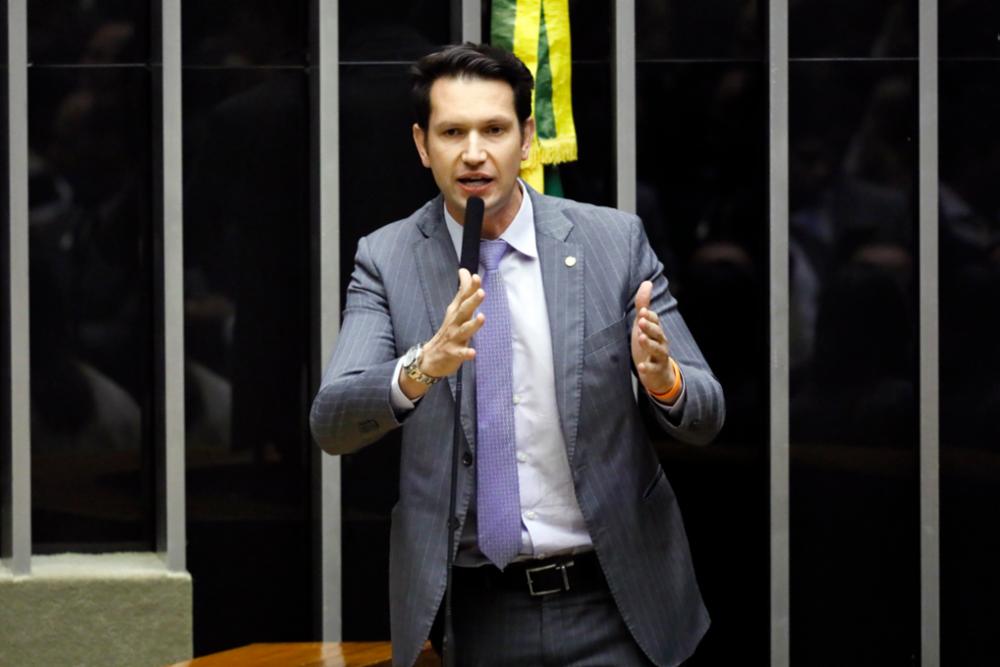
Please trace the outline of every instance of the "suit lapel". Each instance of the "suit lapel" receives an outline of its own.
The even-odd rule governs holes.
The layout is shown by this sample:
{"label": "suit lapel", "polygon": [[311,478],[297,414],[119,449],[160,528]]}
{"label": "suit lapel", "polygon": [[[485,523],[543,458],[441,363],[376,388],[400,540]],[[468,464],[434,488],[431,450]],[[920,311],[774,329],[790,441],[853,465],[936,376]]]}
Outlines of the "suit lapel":
{"label": "suit lapel", "polygon": [[537,245],[551,333],[556,395],[562,429],[567,448],[567,457],[572,467],[577,439],[582,385],[584,316],[584,277],[585,263],[581,246],[567,241],[574,226],[554,200],[541,196],[529,188],[534,211]]}
{"label": "suit lapel", "polygon": [[[430,203],[418,225],[424,236],[415,249],[416,261],[432,331],[436,332],[442,324],[445,312],[457,290],[458,259],[444,221],[442,201],[440,195]],[[474,363],[465,363],[463,369],[462,425],[467,440],[474,451],[475,439],[475,391]],[[447,378],[453,401],[456,393],[457,377],[453,375]]]}

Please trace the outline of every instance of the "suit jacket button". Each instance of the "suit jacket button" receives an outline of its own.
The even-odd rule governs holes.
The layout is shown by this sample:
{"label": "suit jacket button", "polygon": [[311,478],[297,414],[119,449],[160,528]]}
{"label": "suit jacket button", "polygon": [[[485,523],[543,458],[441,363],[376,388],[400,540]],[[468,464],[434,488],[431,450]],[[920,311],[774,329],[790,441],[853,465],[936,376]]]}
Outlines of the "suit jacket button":
{"label": "suit jacket button", "polygon": [[466,451],[462,456],[462,462],[464,466],[472,466],[473,458],[470,452]]}

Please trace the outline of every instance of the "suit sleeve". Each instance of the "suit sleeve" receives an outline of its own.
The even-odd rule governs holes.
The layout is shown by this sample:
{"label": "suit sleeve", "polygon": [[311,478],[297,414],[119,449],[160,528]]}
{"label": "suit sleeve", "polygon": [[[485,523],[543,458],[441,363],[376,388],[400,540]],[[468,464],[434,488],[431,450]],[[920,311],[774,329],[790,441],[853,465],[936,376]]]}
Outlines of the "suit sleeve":
{"label": "suit sleeve", "polygon": [[377,440],[400,424],[391,406],[391,385],[397,362],[392,323],[384,286],[370,251],[367,238],[361,238],[355,260],[355,268],[348,288],[343,322],[332,357],[324,373],[321,385],[312,405],[310,423],[313,437],[322,449],[331,454],[351,453]]}
{"label": "suit sleeve", "polygon": [[633,216],[631,241],[632,251],[631,298],[628,309],[630,326],[634,324],[636,315],[634,301],[634,295],[643,281],[648,280],[653,283],[651,306],[661,319],[661,325],[668,339],[670,352],[680,368],[684,382],[685,401],[677,414],[669,413],[657,405],[645,391],[641,391],[653,404],[657,421],[667,434],[679,440],[693,444],[707,444],[719,433],[725,419],[725,405],[721,385],[713,374],[678,309],[677,301],[670,292],[663,268],[650,245],[640,220]]}

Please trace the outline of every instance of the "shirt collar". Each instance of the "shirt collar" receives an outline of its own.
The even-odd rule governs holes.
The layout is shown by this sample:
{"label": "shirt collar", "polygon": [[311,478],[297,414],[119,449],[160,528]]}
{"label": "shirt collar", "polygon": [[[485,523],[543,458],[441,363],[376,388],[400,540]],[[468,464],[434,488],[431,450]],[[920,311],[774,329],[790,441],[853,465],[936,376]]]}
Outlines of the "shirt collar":
{"label": "shirt collar", "polygon": [[[533,258],[538,258],[534,223],[533,208],[530,196],[522,181],[519,178],[517,182],[522,192],[522,201],[517,213],[511,223],[500,238],[504,240],[516,251]],[[461,249],[463,228],[448,211],[446,206],[442,204],[448,231],[456,251],[456,256],[461,257]]]}

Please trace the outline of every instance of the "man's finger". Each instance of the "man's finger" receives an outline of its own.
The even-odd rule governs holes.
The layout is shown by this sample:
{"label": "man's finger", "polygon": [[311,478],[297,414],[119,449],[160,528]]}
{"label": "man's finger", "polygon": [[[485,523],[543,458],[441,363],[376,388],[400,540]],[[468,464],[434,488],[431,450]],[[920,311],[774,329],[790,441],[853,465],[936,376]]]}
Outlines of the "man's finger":
{"label": "man's finger", "polygon": [[652,289],[652,281],[644,281],[641,284],[636,294],[635,303],[636,313],[640,312],[644,308],[648,308],[650,304]]}
{"label": "man's finger", "polygon": [[457,335],[457,339],[462,342],[466,342],[474,336],[477,331],[482,327],[485,321],[485,315],[480,313],[460,326]]}
{"label": "man's finger", "polygon": [[457,310],[459,306],[464,298],[464,294],[467,290],[471,279],[471,277],[467,269],[461,267],[458,272],[459,284],[458,288],[452,300],[446,310],[446,313],[452,311]]}
{"label": "man's finger", "polygon": [[459,285],[453,303],[459,303],[481,286],[481,278],[476,274],[470,274],[467,269],[461,268],[459,271]]}
{"label": "man's finger", "polygon": [[666,338],[664,333],[661,327],[647,319],[644,317],[640,319],[640,330],[652,339],[665,342]]}
{"label": "man's finger", "polygon": [[645,385],[648,380],[655,380],[657,376],[663,372],[664,368],[663,364],[647,360],[637,365],[637,369],[639,373],[640,379],[643,383]]}
{"label": "man's finger", "polygon": [[456,311],[454,320],[456,323],[463,324],[472,318],[476,310],[483,301],[485,294],[483,290],[478,289],[463,300]]}
{"label": "man's finger", "polygon": [[638,367],[642,375],[655,375],[663,369],[663,364],[659,362],[647,359],[642,362]]}
{"label": "man's finger", "polygon": [[477,274],[471,274],[466,282],[460,285],[459,293],[462,299],[468,298],[472,294],[481,287],[481,277]]}
{"label": "man's finger", "polygon": [[649,358],[659,362],[664,361],[669,355],[667,346],[661,342],[652,339],[644,335],[640,337],[640,345]]}

